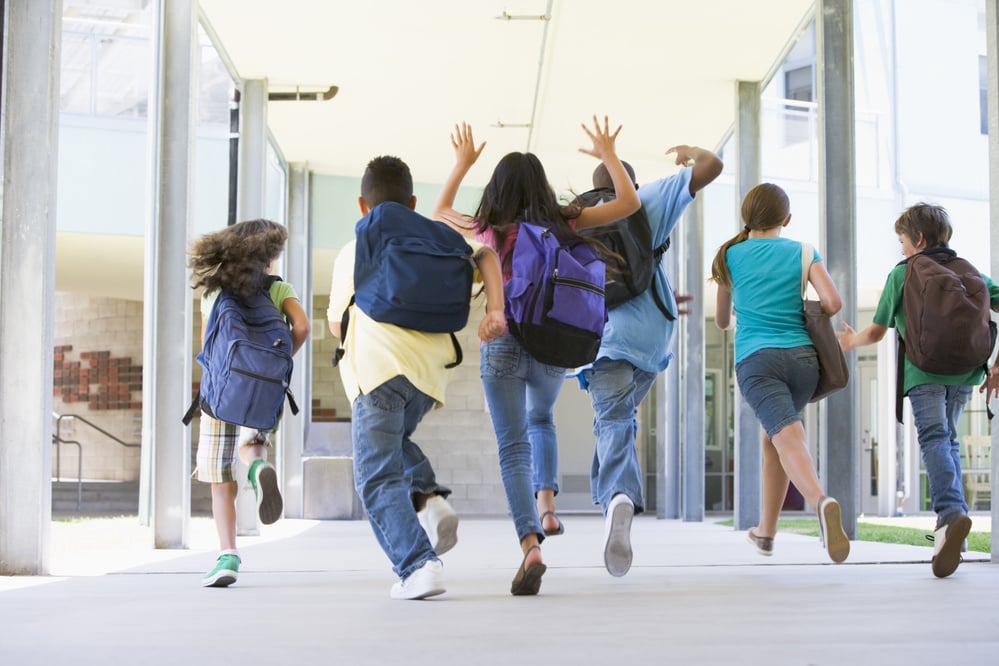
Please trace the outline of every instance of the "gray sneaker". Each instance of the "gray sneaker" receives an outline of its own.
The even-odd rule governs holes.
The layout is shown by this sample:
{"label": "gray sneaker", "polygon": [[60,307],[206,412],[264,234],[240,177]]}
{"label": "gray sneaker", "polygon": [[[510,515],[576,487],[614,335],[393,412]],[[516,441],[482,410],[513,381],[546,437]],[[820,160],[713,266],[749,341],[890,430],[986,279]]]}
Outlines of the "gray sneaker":
{"label": "gray sneaker", "polygon": [[750,528],[747,532],[747,540],[755,546],[758,553],[764,556],[772,556],[773,552],[773,547],[774,537],[766,537],[758,536],[755,532],[755,528]]}

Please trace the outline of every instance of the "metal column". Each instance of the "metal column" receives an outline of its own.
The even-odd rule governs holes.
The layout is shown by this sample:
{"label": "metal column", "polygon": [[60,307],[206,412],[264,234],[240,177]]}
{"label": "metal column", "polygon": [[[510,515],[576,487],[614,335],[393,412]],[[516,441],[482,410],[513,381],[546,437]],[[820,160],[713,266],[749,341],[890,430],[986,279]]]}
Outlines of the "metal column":
{"label": "metal column", "polygon": [[[761,510],[762,457],[760,438],[761,427],[752,409],[743,399],[739,389],[733,378],[734,390],[735,435],[734,526],[735,530],[745,530],[758,524]],[[761,86],[760,82],[738,81],[737,86],[737,106],[735,133],[737,156],[736,178],[737,184],[736,219],[739,225],[732,233],[737,233],[742,226],[740,209],[742,200],[748,191],[761,182]]]}
{"label": "metal column", "polygon": [[[853,58],[853,0],[820,0],[817,5],[816,30],[818,112],[819,116],[819,177],[820,225],[828,270],[841,295],[843,306],[840,315],[846,321],[857,321],[855,124]],[[820,420],[825,426],[820,433],[820,477],[824,482],[827,494],[837,499],[841,505],[844,530],[851,539],[856,537],[859,502],[860,451],[858,426],[859,394],[856,381],[851,381],[848,386],[825,400],[825,419],[820,405]],[[852,374],[857,372],[856,353],[849,357]]]}
{"label": "metal column", "polygon": [[[267,106],[267,79],[242,80],[240,115],[237,222],[266,217]],[[247,478],[248,466],[240,460],[235,468],[238,486],[236,503],[237,535],[250,536],[259,534],[259,525],[255,497]],[[284,472],[280,454],[284,447],[283,426],[271,437],[274,448],[273,460],[280,474]]]}
{"label": "metal column", "polygon": [[145,267],[143,405],[143,447],[151,464],[151,521],[155,548],[187,548],[190,512],[190,430],[180,420],[191,399],[193,306],[186,271],[186,250],[191,213],[195,107],[195,77],[197,33],[195,0],[159,0],[155,9],[154,89],[150,106],[150,213],[147,221]]}
{"label": "metal column", "polygon": [[[282,456],[284,515],[289,518],[303,518],[304,508],[302,454],[311,420],[312,339],[305,343],[296,356],[291,383],[292,392],[296,397],[301,410],[297,416],[292,416],[288,410],[283,421],[283,447]],[[286,270],[288,282],[295,286],[304,308],[311,318],[312,306],[312,284],[310,193],[310,172],[307,163],[289,163],[288,168],[288,220],[289,244],[287,252]]]}
{"label": "metal column", "polygon": [[267,108],[268,83],[266,79],[243,80],[240,100],[240,114],[237,222],[265,217],[266,208]]}
{"label": "metal column", "polygon": [[[999,6],[999,0],[986,0],[986,18],[988,83],[987,98],[989,142],[989,198],[990,220],[990,276],[999,277]],[[999,428],[992,427],[991,483],[991,520],[994,527],[999,524],[999,458],[996,454],[999,437]],[[991,534],[991,563],[999,563],[999,534],[993,526]]]}
{"label": "metal column", "polygon": [[60,45],[62,1],[10,0],[0,4],[3,12],[2,104],[2,202],[0,232],[0,359],[0,463],[0,574],[47,575],[50,550],[54,278]]}
{"label": "metal column", "polygon": [[683,521],[700,521],[704,520],[705,456],[704,427],[705,414],[704,391],[705,360],[703,260],[703,195],[696,198],[686,211],[683,230],[684,248],[685,293],[693,298],[690,303],[690,314],[682,319],[683,345],[684,354],[682,387],[684,395],[682,485]]}
{"label": "metal column", "polygon": [[[677,352],[665,371],[656,378],[656,404],[655,408],[657,460],[656,481],[656,514],[659,519],[679,519],[681,514],[681,456],[680,452],[681,432],[681,393],[680,370],[686,355],[682,342],[678,340],[676,347]],[[678,278],[680,247],[665,254],[666,270],[672,285],[680,285]]]}

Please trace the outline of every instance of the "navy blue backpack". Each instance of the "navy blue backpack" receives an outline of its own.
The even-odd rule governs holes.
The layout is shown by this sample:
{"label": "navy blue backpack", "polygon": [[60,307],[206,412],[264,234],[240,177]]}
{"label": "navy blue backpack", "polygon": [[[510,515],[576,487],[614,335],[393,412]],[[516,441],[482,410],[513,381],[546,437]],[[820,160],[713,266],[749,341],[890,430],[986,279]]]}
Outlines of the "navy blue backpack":
{"label": "navy blue backpack", "polygon": [[224,288],[218,295],[206,324],[204,345],[196,360],[204,367],[199,391],[182,422],[189,424],[197,408],[215,419],[236,425],[268,431],[276,427],[287,396],[293,414],[298,414],[298,407],[289,388],[293,365],[292,355],[293,343],[289,326],[269,295],[269,286],[279,278],[272,276],[263,289],[246,303]]}
{"label": "navy blue backpack", "polygon": [[[372,209],[355,226],[354,295],[350,301],[373,320],[427,333],[450,333],[457,360],[446,367],[454,367],[462,361],[462,352],[454,333],[463,329],[468,323],[474,269],[472,250],[462,235],[444,224],[427,218],[398,202],[383,202]],[[349,320],[349,304],[341,318],[341,341],[345,339]],[[334,355],[333,364],[337,365],[343,354],[342,346]]]}
{"label": "navy blue backpack", "polygon": [[521,222],[512,255],[512,278],[504,285],[505,313],[510,331],[534,358],[544,363],[565,368],[579,367],[595,361],[607,317],[605,290],[606,264],[592,245],[578,240],[561,242],[550,228]]}

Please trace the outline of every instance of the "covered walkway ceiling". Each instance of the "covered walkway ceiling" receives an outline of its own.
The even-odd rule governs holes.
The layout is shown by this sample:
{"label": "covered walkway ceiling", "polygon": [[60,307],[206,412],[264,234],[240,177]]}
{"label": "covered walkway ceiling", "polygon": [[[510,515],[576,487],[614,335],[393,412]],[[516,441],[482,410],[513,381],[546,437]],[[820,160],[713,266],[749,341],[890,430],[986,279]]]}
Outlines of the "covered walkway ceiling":
{"label": "covered walkway ceiling", "polygon": [[529,150],[540,155],[556,188],[586,189],[595,162],[576,150],[589,144],[579,125],[597,113],[625,126],[619,139],[619,154],[649,179],[674,169],[661,154],[677,142],[716,148],[734,122],[736,80],[766,80],[813,11],[812,0],[493,0],[281,0],[200,0],[203,12],[241,79],[267,78],[271,92],[340,87],[330,102],[271,101],[267,122],[288,161],[306,161],[315,172],[358,177],[369,159],[378,154],[397,154],[409,163],[417,181],[441,183],[454,157],[447,136],[456,120],[472,123],[478,139],[488,141],[487,152],[465,182],[482,185],[498,159],[507,152]]}

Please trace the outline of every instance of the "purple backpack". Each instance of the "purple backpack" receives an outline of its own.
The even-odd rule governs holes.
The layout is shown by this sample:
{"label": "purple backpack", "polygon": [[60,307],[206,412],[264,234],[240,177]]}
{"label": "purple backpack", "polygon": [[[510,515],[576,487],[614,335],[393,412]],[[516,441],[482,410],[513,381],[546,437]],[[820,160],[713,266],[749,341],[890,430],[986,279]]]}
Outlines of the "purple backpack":
{"label": "purple backpack", "polygon": [[550,228],[521,222],[512,253],[512,277],[504,286],[505,312],[510,332],[536,360],[566,369],[593,363],[597,355],[607,315],[604,291],[606,266],[593,246],[578,240],[564,242],[558,239]]}

